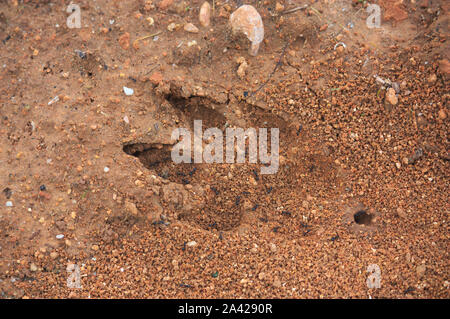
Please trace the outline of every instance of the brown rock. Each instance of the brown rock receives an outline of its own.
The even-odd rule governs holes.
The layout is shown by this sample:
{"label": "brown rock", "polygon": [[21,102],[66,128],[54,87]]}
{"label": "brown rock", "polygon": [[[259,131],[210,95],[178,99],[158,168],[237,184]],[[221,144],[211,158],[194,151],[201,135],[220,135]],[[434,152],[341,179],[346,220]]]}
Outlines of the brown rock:
{"label": "brown rock", "polygon": [[431,83],[435,83],[437,79],[437,75],[433,73],[434,74],[431,74],[428,78],[428,82]]}
{"label": "brown rock", "polygon": [[39,191],[38,196],[39,198],[49,200],[51,199],[51,194],[46,191]]}
{"label": "brown rock", "polygon": [[246,71],[248,67],[248,65],[245,59],[246,58],[241,57],[237,59],[238,64],[239,62],[239,66],[237,72],[239,78],[243,79],[245,77]]}
{"label": "brown rock", "polygon": [[174,2],[174,0],[163,0],[159,2],[158,7],[159,9],[164,10],[165,10],[171,6]]}
{"label": "brown rock", "polygon": [[163,76],[161,72],[156,72],[152,74],[149,79],[154,85],[158,85],[163,82]]}
{"label": "brown rock", "polygon": [[438,113],[439,119],[444,120],[447,118],[447,114],[445,109],[440,109]]}
{"label": "brown rock", "polygon": [[282,284],[280,280],[276,277],[274,281],[273,282],[273,286],[277,288],[280,288]]}
{"label": "brown rock", "polygon": [[339,54],[342,54],[343,53],[345,49],[343,45],[341,45],[337,47],[336,50]]}
{"label": "brown rock", "polygon": [[399,207],[397,209],[397,215],[401,218],[405,218],[407,217],[406,214],[405,210],[403,208]]}
{"label": "brown rock", "polygon": [[122,35],[119,39],[119,45],[123,48],[121,49],[127,50],[129,48],[130,44],[130,35],[127,31],[126,33]]}
{"label": "brown rock", "polygon": [[386,97],[385,97],[387,102],[388,102],[392,105],[396,105],[398,102],[398,98],[397,98],[395,90],[393,88],[389,88],[386,93]]}
{"label": "brown rock", "polygon": [[131,213],[133,215],[138,215],[139,212],[135,204],[131,202],[127,201],[125,203],[125,207],[129,213]]}
{"label": "brown rock", "polygon": [[321,26],[319,30],[319,31],[323,32],[323,31],[327,30],[328,26],[328,24],[325,24]]}
{"label": "brown rock", "polygon": [[277,2],[275,8],[276,11],[279,12],[283,11],[284,9],[284,7],[281,3]]}
{"label": "brown rock", "polygon": [[393,20],[397,22],[404,20],[408,17],[408,14],[402,1],[382,0],[380,0],[380,4],[384,9],[384,20],[389,21],[389,20]]}
{"label": "brown rock", "polygon": [[188,5],[187,4],[185,1],[177,1],[172,5],[170,6],[169,11],[170,12],[174,12],[179,15],[183,15],[184,11],[185,12]]}
{"label": "brown rock", "polygon": [[439,70],[443,73],[447,75],[450,74],[450,62],[446,59],[444,59],[439,61]]}
{"label": "brown rock", "polygon": [[424,276],[426,269],[426,265],[422,264],[416,267],[416,273],[420,279],[421,278]]}

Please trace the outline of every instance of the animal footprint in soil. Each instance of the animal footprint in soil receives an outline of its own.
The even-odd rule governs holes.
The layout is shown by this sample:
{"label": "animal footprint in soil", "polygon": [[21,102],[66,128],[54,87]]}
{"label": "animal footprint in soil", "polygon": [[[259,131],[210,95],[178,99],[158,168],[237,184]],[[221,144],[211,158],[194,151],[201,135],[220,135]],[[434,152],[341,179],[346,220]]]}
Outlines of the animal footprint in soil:
{"label": "animal footprint in soil", "polygon": [[250,5],[243,5],[230,15],[230,24],[234,35],[235,34],[240,32],[244,33],[251,42],[251,46],[249,50],[249,55],[256,56],[258,52],[260,44],[264,38],[264,28],[262,20],[260,15],[254,7]]}

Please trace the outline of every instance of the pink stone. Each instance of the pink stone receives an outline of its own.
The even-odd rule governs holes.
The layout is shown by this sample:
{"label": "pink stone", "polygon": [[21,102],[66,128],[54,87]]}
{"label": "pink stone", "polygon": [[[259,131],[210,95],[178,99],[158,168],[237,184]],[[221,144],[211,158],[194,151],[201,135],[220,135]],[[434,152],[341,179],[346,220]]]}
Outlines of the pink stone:
{"label": "pink stone", "polygon": [[205,1],[202,5],[200,9],[199,16],[199,20],[201,25],[205,27],[209,26],[210,24],[211,11],[211,7],[209,3]]}
{"label": "pink stone", "polygon": [[241,32],[245,34],[252,44],[249,50],[249,54],[256,57],[260,44],[264,38],[264,28],[262,20],[260,15],[254,7],[250,5],[243,5],[230,15],[230,23],[232,30],[234,34]]}
{"label": "pink stone", "polygon": [[185,31],[193,33],[198,33],[199,31],[199,30],[196,26],[191,23],[187,23],[186,25],[185,23],[184,29]]}

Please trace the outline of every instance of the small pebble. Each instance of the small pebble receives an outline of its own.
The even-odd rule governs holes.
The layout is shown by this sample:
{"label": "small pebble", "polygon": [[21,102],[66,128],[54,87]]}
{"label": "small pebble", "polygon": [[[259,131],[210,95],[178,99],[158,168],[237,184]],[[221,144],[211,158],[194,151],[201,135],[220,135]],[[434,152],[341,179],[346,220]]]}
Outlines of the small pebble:
{"label": "small pebble", "polygon": [[196,241],[191,241],[187,243],[186,242],[186,246],[193,247],[197,245]]}
{"label": "small pebble", "polygon": [[270,243],[269,245],[271,252],[275,253],[277,251],[277,247],[274,243]]}
{"label": "small pebble", "polygon": [[404,209],[400,207],[398,207],[397,210],[397,215],[401,218],[406,218],[407,216]]}
{"label": "small pebble", "polygon": [[194,40],[191,41],[187,43],[188,47],[190,47],[197,44],[198,43]]}
{"label": "small pebble", "polygon": [[124,86],[123,88],[124,92],[127,96],[130,96],[134,94],[134,90],[130,88]]}
{"label": "small pebble", "polygon": [[280,280],[276,278],[273,283],[273,284],[276,288],[280,288],[282,284]]}
{"label": "small pebble", "polygon": [[436,82],[437,78],[437,75],[435,74],[433,74],[428,77],[428,82],[432,84]]}
{"label": "small pebble", "polygon": [[388,88],[386,94],[386,101],[390,103],[392,105],[396,105],[398,102],[398,98],[397,98],[395,90],[392,88]]}
{"label": "small pebble", "polygon": [[209,3],[205,1],[202,5],[200,9],[199,16],[199,20],[201,25],[205,27],[209,26],[210,24],[211,11],[211,7]]}
{"label": "small pebble", "polygon": [[195,25],[191,23],[187,23],[186,25],[185,23],[184,29],[185,31],[193,33],[198,33],[199,31],[199,30]]}
{"label": "small pebble", "polygon": [[280,12],[284,10],[285,8],[281,3],[277,2],[276,3],[275,10],[278,12]]}
{"label": "small pebble", "polygon": [[167,28],[168,31],[172,32],[176,29],[177,25],[174,23],[170,23]]}
{"label": "small pebble", "polygon": [[39,269],[38,268],[34,263],[31,263],[30,267],[30,271],[35,272]]}
{"label": "small pebble", "polygon": [[416,272],[419,278],[422,278],[425,273],[426,269],[426,265],[423,264],[416,267]]}

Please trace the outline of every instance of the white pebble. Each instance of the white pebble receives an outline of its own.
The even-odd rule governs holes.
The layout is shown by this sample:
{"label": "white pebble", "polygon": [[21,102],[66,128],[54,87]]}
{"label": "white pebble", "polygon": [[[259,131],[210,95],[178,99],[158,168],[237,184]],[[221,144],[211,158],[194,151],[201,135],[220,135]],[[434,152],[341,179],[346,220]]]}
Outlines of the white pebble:
{"label": "white pebble", "polygon": [[191,241],[186,244],[186,245],[190,247],[192,247],[197,245],[196,241]]}
{"label": "white pebble", "polygon": [[64,238],[64,235],[63,234],[60,234],[56,235],[57,240],[58,239],[60,239]]}
{"label": "white pebble", "polygon": [[110,171],[109,167],[104,167],[104,172],[106,173]]}
{"label": "white pebble", "polygon": [[129,118],[126,116],[125,115],[123,119],[125,123],[129,124]]}
{"label": "white pebble", "polygon": [[131,88],[125,87],[125,86],[123,87],[124,93],[128,96],[130,96],[134,94],[134,90]]}
{"label": "white pebble", "polygon": [[13,205],[12,201],[7,201],[6,204],[7,207],[12,207]]}
{"label": "white pebble", "polygon": [[187,43],[188,47],[190,47],[197,44],[196,40],[193,40]]}
{"label": "white pebble", "polygon": [[53,99],[48,102],[48,105],[50,105],[54,103],[59,101],[59,96],[55,96]]}

